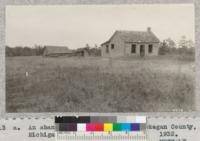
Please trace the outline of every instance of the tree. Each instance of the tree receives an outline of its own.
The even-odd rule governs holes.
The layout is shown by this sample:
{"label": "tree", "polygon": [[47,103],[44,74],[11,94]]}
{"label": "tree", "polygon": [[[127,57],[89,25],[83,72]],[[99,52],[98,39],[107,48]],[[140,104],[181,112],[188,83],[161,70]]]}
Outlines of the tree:
{"label": "tree", "polygon": [[12,47],[6,46],[6,56],[11,56],[9,57],[14,56],[29,56],[42,55],[44,50],[44,47],[40,46],[35,46],[35,48],[27,47],[29,46],[21,47],[22,46]]}
{"label": "tree", "polygon": [[14,48],[14,56],[23,56],[24,52],[23,54],[23,48],[20,46],[18,46]]}
{"label": "tree", "polygon": [[182,36],[179,42],[179,53],[182,54],[190,54],[190,55],[194,54],[195,51],[194,46],[194,42],[191,40],[189,40],[185,37],[187,36]]}
{"label": "tree", "polygon": [[32,49],[28,47],[24,47],[23,50],[23,54],[20,55],[24,56],[32,56],[33,54]]}
{"label": "tree", "polygon": [[170,38],[167,38],[165,41],[168,47],[173,48],[177,47],[176,46],[175,42]]}
{"label": "tree", "polygon": [[187,40],[187,47],[190,48],[194,48],[194,42],[190,39],[191,40]]}
{"label": "tree", "polygon": [[162,43],[161,41],[161,47],[159,49],[159,53],[160,55],[164,55],[168,53],[169,53],[169,49],[166,41],[164,39]]}
{"label": "tree", "polygon": [[86,43],[85,48],[90,48],[90,46],[91,45],[87,44]]}
{"label": "tree", "polygon": [[6,47],[6,56],[12,57],[13,55],[14,57],[13,53],[13,49],[11,47],[7,46]]}
{"label": "tree", "polygon": [[43,55],[44,49],[45,48],[41,45],[34,45],[35,55],[40,56],[38,55]]}
{"label": "tree", "polygon": [[182,36],[179,42],[179,47],[182,48],[187,48],[187,43],[186,36]]}
{"label": "tree", "polygon": [[94,48],[98,48],[98,45],[96,44],[95,43]]}

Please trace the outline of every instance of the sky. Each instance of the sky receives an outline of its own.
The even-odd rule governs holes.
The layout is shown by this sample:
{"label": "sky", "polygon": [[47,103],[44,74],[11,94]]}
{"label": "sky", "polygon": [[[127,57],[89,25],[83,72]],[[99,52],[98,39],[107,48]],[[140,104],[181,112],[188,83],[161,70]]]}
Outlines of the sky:
{"label": "sky", "polygon": [[12,47],[19,46],[25,46],[44,45],[67,46],[72,49],[81,48],[88,44],[91,46],[98,45],[106,41],[111,37],[115,30],[124,30],[145,31],[150,26],[152,31],[161,41],[169,37],[177,43],[184,34],[188,39],[195,40],[194,36],[195,32],[194,25],[195,25],[194,18],[194,4],[130,4],[128,5],[72,5],[36,6],[6,6],[6,44]]}

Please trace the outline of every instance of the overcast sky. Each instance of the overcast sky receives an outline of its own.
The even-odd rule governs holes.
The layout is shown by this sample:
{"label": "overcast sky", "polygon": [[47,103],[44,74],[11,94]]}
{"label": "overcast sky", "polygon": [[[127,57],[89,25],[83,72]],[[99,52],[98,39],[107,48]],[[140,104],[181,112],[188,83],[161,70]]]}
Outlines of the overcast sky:
{"label": "overcast sky", "polygon": [[169,37],[177,42],[183,34],[189,39],[194,40],[194,35],[195,31],[194,26],[194,8],[193,4],[172,4],[160,5],[156,4],[150,5],[138,5],[83,5],[49,6],[8,6],[6,9],[6,44],[10,46],[16,46],[20,45],[25,46],[34,46],[35,44],[46,45],[68,46],[70,48],[77,48],[84,47],[87,43],[92,46],[95,44],[99,45],[109,39],[115,30],[129,30],[144,31],[149,26],[161,41]]}

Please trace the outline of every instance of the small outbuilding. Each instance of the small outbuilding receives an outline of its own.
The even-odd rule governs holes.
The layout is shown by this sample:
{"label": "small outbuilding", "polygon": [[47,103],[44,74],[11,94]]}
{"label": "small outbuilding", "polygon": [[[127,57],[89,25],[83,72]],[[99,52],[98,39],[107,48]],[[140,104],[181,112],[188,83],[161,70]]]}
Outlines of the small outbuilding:
{"label": "small outbuilding", "polygon": [[67,56],[72,56],[72,52],[68,47],[62,46],[45,46],[44,49],[43,56],[48,57],[52,57]]}
{"label": "small outbuilding", "polygon": [[80,48],[75,51],[75,56],[81,56],[86,57],[90,56],[89,48]]}

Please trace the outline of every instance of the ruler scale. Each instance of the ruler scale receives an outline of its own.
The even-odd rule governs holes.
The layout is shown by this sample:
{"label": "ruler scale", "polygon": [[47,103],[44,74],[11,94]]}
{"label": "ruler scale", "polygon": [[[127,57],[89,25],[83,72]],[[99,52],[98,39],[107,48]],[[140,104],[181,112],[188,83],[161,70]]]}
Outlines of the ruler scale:
{"label": "ruler scale", "polygon": [[85,135],[86,133],[85,134],[75,133],[74,135],[70,135],[64,134],[65,135],[58,134],[60,135],[55,135],[56,139],[59,140],[63,140],[70,139],[79,140],[83,139],[81,140],[96,139],[94,140],[99,139],[103,140],[110,139],[108,140],[113,139],[123,139],[128,140],[132,139],[137,140],[146,140],[146,135],[144,134],[137,134],[139,133],[134,134],[126,135],[119,133],[115,135],[106,135],[105,133],[101,135],[100,135],[96,133],[93,134],[95,135]]}

